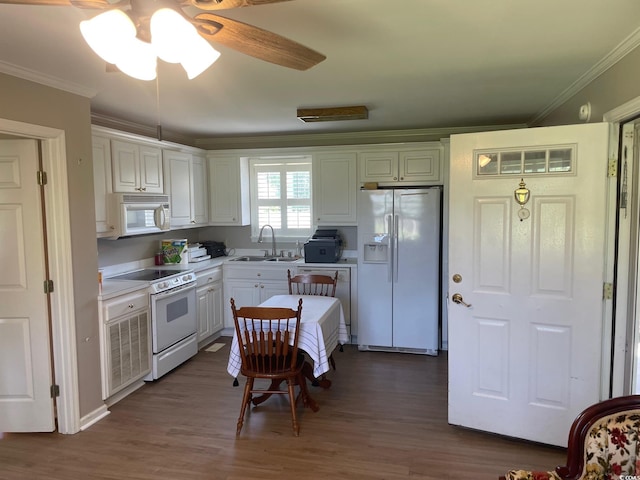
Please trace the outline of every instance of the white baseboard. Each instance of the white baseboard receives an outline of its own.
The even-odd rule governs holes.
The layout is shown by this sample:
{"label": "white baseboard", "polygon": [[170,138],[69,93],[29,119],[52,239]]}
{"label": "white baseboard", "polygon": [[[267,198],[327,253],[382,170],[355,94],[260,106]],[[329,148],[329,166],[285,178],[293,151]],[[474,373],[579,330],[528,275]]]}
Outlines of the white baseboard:
{"label": "white baseboard", "polygon": [[85,416],[80,419],[80,429],[81,431],[85,430],[105,417],[110,414],[106,404],[105,404],[100,407],[89,414]]}
{"label": "white baseboard", "polygon": [[105,400],[106,406],[110,407],[146,384],[146,382],[140,379],[122,390],[113,395]]}

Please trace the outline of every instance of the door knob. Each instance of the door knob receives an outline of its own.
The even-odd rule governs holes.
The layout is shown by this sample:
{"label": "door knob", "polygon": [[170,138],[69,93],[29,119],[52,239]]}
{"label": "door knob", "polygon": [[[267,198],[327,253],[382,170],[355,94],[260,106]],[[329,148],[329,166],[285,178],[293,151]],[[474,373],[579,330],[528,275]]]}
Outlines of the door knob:
{"label": "door knob", "polygon": [[462,295],[458,293],[454,293],[452,297],[452,301],[457,304],[460,304],[465,306],[468,308],[472,306],[471,304],[467,304],[463,299]]}

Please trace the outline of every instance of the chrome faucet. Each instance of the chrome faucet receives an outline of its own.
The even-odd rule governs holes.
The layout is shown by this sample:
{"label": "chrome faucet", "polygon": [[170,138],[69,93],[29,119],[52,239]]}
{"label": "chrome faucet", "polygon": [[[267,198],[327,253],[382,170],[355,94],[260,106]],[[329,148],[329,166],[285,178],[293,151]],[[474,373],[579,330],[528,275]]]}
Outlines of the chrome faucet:
{"label": "chrome faucet", "polygon": [[259,236],[257,242],[262,244],[263,240],[263,230],[267,227],[271,228],[272,238],[272,256],[276,257],[277,255],[276,250],[276,246],[274,230],[272,226],[268,224],[266,224],[260,228]]}

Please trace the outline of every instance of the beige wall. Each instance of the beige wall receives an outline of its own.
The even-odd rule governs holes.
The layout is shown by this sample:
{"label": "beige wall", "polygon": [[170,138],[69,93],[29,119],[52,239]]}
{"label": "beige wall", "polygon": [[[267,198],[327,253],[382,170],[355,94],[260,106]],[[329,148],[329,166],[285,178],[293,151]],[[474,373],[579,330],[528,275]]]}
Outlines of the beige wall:
{"label": "beige wall", "polygon": [[[0,73],[0,118],[65,130],[69,190],[72,246],[71,247],[73,267],[80,401],[80,413],[83,417],[103,405],[101,397],[96,271],[98,267],[97,249],[95,237],[95,220],[91,156],[90,99],[6,75]],[[578,112],[580,105],[590,101],[592,108],[591,122],[601,121],[604,113],[640,95],[640,47],[623,59],[563,104],[533,126],[540,126],[579,123]]]}
{"label": "beige wall", "polygon": [[559,107],[554,110],[534,126],[546,126],[583,123],[578,117],[579,107],[590,101],[592,110],[590,122],[601,122],[605,113],[635,98],[640,96],[640,46],[627,55],[621,60],[602,74]]}
{"label": "beige wall", "polygon": [[95,236],[95,221],[92,162],[90,99],[6,75],[0,73],[0,118],[59,129],[65,131],[69,193],[69,214],[71,221],[71,243],[69,253],[72,257],[78,361],[80,400],[80,415],[84,416],[103,405],[101,395],[97,295],[97,250]]}

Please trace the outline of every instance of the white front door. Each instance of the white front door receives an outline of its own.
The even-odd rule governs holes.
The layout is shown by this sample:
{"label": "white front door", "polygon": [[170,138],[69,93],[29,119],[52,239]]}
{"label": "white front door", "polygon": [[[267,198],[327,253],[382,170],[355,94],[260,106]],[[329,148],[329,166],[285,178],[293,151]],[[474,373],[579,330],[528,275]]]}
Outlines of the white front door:
{"label": "white front door", "polygon": [[0,399],[0,432],[40,432],[55,430],[53,401],[50,395],[51,375],[48,308],[43,286],[45,278],[45,262],[42,218],[39,187],[36,176],[38,165],[37,141],[33,140],[2,140],[0,144]]}
{"label": "white front door", "polygon": [[[449,363],[449,423],[543,443],[566,446],[570,424],[584,408],[600,400],[602,340],[604,308],[603,295],[607,191],[607,123],[455,135],[451,137],[449,282],[448,287]],[[521,208],[514,195],[522,179],[530,193],[528,202]],[[452,303],[454,294],[460,294],[464,303]]]}

